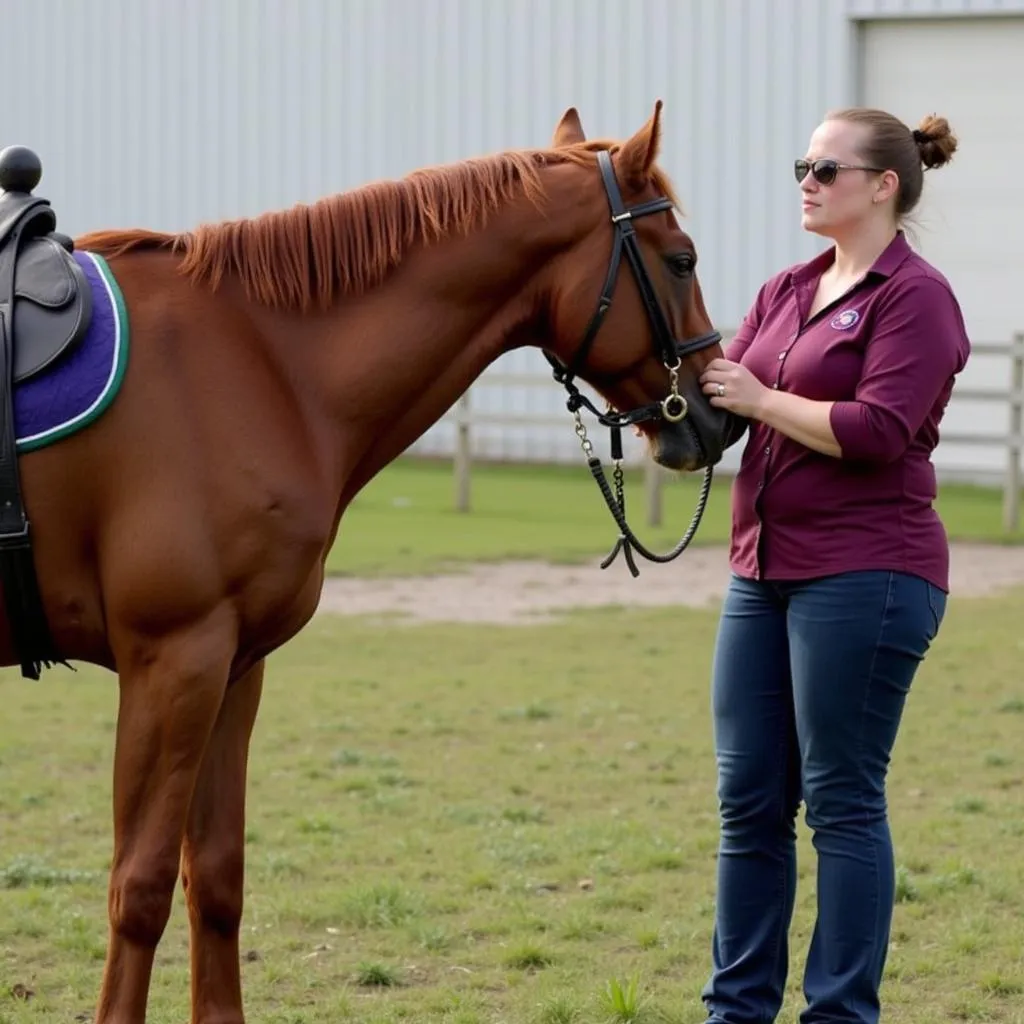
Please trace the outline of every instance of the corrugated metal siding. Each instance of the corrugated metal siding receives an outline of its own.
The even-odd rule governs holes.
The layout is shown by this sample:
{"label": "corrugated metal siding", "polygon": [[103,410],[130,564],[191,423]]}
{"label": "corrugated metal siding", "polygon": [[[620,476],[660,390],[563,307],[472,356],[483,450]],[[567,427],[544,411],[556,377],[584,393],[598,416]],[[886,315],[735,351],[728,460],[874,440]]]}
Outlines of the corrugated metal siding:
{"label": "corrugated metal siding", "polygon": [[[688,208],[687,225],[701,250],[702,283],[713,319],[724,328],[737,324],[762,280],[781,266],[814,253],[820,244],[800,231],[789,162],[826,108],[851,100],[853,47],[847,7],[895,7],[833,0],[643,0],[262,0],[98,0],[78,5],[59,0],[5,0],[0,144],[21,142],[39,150],[45,167],[41,193],[53,202],[63,230],[74,233],[98,227],[136,225],[179,230],[203,220],[254,214],[429,165],[508,147],[545,144],[565,107],[577,104],[590,134],[627,135],[643,123],[658,96],[667,101],[663,161]],[[481,387],[474,402],[495,411],[565,417],[558,428],[482,428],[478,450],[494,457],[579,458],[578,448],[559,393],[546,388]],[[535,351],[508,355],[493,369],[547,376],[547,365]],[[421,441],[420,450],[450,451],[453,431],[441,423]]]}

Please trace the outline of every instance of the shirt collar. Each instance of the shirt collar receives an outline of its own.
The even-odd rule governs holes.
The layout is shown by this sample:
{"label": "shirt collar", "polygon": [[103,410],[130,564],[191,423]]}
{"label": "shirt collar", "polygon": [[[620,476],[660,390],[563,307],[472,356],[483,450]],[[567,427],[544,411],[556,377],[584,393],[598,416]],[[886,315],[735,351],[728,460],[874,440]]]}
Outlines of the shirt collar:
{"label": "shirt collar", "polygon": [[[877,258],[867,273],[888,279],[899,268],[912,253],[903,231],[899,229],[893,239]],[[792,276],[792,282],[797,285],[804,284],[816,279],[833,264],[836,247],[832,246],[795,270]]]}

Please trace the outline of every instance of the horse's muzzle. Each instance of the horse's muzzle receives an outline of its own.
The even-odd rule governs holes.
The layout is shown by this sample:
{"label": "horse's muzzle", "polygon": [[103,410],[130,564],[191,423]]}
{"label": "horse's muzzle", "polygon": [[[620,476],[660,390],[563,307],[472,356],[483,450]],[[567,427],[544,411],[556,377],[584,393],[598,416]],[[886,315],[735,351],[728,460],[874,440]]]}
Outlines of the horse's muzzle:
{"label": "horse's muzzle", "polygon": [[668,470],[690,472],[718,464],[726,450],[743,436],[748,421],[726,410],[712,407],[702,393],[687,394],[688,415],[677,423],[664,422],[650,440],[652,456],[655,462]]}

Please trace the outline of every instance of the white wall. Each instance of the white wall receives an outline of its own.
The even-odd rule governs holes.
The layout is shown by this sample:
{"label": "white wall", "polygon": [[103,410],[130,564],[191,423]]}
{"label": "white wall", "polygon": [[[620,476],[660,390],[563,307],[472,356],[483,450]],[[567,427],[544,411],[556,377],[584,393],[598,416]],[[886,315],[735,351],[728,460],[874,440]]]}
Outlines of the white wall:
{"label": "white wall", "polygon": [[[1024,164],[1024,133],[1019,130],[1024,102],[1024,13],[1005,17],[870,20],[861,27],[861,101],[891,110],[913,126],[925,114],[935,111],[947,116],[960,144],[951,164],[926,175],[922,202],[914,215],[915,241],[921,252],[944,272],[957,292],[972,339],[980,343],[1001,341],[1024,329],[1024,302],[1021,285],[1024,262],[1024,195],[1019,168]],[[964,473],[998,473],[1006,461],[1000,446],[966,442],[957,438],[1007,432],[1007,404],[973,397],[968,391],[996,392],[1007,387],[1007,359],[977,351],[960,379],[943,424],[943,440],[935,454],[937,468]]]}

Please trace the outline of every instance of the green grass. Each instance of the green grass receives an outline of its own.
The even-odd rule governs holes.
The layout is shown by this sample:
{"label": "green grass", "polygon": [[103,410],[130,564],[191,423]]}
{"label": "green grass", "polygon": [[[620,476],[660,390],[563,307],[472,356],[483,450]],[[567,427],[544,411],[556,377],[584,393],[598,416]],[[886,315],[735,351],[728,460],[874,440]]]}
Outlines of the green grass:
{"label": "green grass", "polygon": [[[327,567],[332,574],[410,574],[430,572],[476,561],[516,558],[539,558],[559,562],[590,560],[608,553],[618,531],[585,464],[566,467],[479,465],[472,472],[472,510],[468,513],[455,512],[453,472],[449,462],[401,459],[382,472],[357,498],[347,513]],[[646,527],[646,500],[639,470],[627,475],[627,510],[632,528],[650,548],[666,550],[676,543],[690,521],[700,485],[700,475],[666,478],[662,527]],[[1001,493],[995,489],[946,485],[937,506],[953,539],[1011,543],[1024,542],[1024,530],[1005,537],[1001,524]],[[694,545],[719,544],[728,540],[730,477],[716,477],[708,506]]]}
{"label": "green grass", "polygon": [[[321,617],[272,661],[251,763],[243,975],[249,1020],[263,1024],[700,1024],[699,990],[708,970],[717,823],[707,690],[714,612],[666,609],[576,614],[558,625],[398,627]],[[899,897],[884,991],[887,1024],[971,1021],[1024,1023],[1024,885],[1022,624],[1024,592],[996,599],[952,601],[939,643],[915,684],[891,772],[890,797],[899,865]],[[10,670],[0,675],[0,1022],[14,1024],[89,1020],[102,968],[115,686],[101,672],[56,670],[30,684]],[[150,1024],[177,1024],[188,1017],[186,924],[179,894],[153,979]],[[807,834],[801,825],[799,894],[792,936],[791,998],[780,1021],[796,1022],[801,968],[813,919],[814,863]],[[29,1000],[7,995],[18,985],[35,993]]]}

